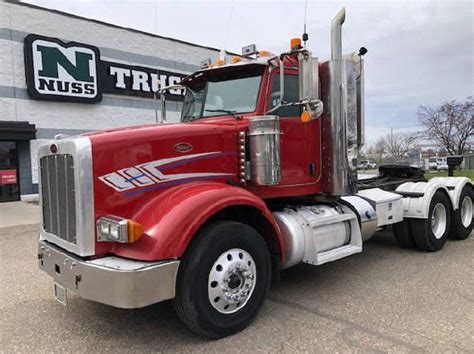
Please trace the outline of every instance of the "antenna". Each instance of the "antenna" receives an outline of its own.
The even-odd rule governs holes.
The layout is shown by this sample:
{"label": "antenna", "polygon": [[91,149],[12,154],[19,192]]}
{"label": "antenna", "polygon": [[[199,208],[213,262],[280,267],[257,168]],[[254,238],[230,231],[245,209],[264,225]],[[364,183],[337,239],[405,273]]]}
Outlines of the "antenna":
{"label": "antenna", "polygon": [[228,50],[227,49],[230,32],[232,18],[234,7],[234,0],[232,0],[229,15],[227,27],[227,31],[225,40],[224,51]]}
{"label": "antenna", "polygon": [[304,44],[304,48],[306,48],[306,43],[309,37],[306,31],[307,15],[307,0],[305,0],[305,4],[304,19],[304,32],[302,36],[302,37]]}

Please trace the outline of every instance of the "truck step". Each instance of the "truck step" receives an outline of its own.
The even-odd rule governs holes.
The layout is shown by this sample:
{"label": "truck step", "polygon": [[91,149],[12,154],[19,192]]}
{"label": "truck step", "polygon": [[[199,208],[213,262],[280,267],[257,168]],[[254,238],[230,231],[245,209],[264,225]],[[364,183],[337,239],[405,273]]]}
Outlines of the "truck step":
{"label": "truck step", "polygon": [[348,244],[338,248],[323,252],[318,253],[317,262],[315,265],[320,265],[325,263],[330,262],[349,256],[353,254],[362,252],[362,246]]}
{"label": "truck step", "polygon": [[321,218],[308,219],[308,221],[313,228],[317,227],[339,223],[352,220],[355,219],[357,220],[357,216],[354,214],[343,214],[341,215],[337,215]]}

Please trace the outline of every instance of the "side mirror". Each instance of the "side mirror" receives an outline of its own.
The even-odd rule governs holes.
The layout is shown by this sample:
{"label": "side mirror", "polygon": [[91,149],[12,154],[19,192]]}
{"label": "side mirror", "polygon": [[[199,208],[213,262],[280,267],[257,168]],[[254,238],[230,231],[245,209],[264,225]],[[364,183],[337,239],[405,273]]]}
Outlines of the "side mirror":
{"label": "side mirror", "polygon": [[[298,53],[299,71],[299,102],[304,106],[306,111],[312,116],[319,116],[322,112],[322,104],[320,100],[319,87],[319,66],[318,59],[311,57],[311,52],[304,50]],[[307,116],[305,116],[306,120]]]}
{"label": "side mirror", "polygon": [[[285,105],[284,96],[285,95],[284,88],[284,78],[283,61],[279,58],[281,57],[275,57],[269,60],[270,65],[271,64],[273,69],[278,68],[280,68],[279,76],[280,88],[279,96],[279,100],[278,104],[266,112],[265,113],[264,115],[267,115],[275,111],[279,108]],[[276,61],[276,64],[273,63],[273,61]]]}
{"label": "side mirror", "polygon": [[[179,89],[183,89],[185,90],[188,88],[185,86],[180,84],[176,84],[174,85],[170,85],[162,88],[155,93],[155,97],[156,97],[156,93],[160,93],[161,113],[161,119],[159,123],[167,123],[166,114],[166,99],[165,94],[171,90]],[[155,108],[155,114],[157,122],[158,124],[158,115],[156,109],[156,105]]]}

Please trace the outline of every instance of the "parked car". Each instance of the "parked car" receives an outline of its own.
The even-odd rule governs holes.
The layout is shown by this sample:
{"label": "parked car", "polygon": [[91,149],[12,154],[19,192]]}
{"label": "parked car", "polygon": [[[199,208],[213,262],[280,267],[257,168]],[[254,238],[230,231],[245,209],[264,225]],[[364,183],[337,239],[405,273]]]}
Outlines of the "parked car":
{"label": "parked car", "polygon": [[358,165],[358,169],[376,169],[377,167],[376,163],[370,160],[361,160]]}
{"label": "parked car", "polygon": [[437,158],[437,171],[447,171],[448,169],[447,159],[445,158]]}
{"label": "parked car", "polygon": [[428,166],[429,170],[437,170],[437,165],[438,167],[437,161],[437,157],[429,157],[428,162]]}
{"label": "parked car", "polygon": [[428,166],[429,170],[438,171],[447,171],[448,169],[447,161],[446,157],[430,157],[428,160]]}

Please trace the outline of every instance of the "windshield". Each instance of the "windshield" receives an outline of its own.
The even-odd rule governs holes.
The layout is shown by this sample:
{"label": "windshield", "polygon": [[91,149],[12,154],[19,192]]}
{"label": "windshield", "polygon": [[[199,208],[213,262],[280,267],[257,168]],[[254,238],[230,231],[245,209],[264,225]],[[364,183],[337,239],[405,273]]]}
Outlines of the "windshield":
{"label": "windshield", "polygon": [[208,72],[195,82],[190,84],[184,99],[181,121],[185,122],[207,117],[254,112],[256,109],[257,100],[262,74],[262,70],[253,68],[252,70],[242,70],[230,72]]}

